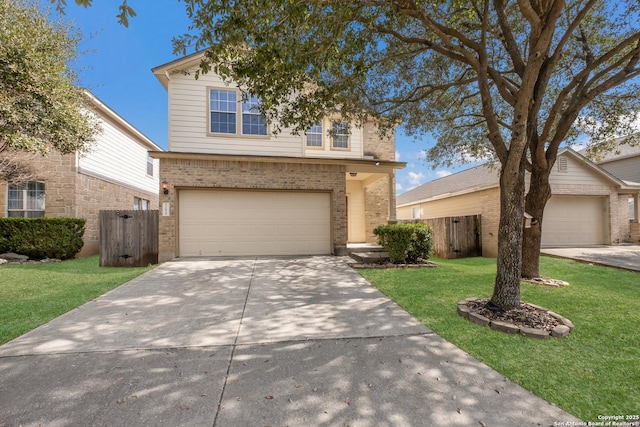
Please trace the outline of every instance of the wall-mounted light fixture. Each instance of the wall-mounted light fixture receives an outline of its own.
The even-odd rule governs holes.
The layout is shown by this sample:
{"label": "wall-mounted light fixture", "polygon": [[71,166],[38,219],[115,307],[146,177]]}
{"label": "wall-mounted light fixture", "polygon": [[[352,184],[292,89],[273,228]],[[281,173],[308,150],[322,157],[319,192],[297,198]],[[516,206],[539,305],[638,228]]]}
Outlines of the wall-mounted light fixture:
{"label": "wall-mounted light fixture", "polygon": [[169,184],[166,179],[162,181],[161,185],[162,191],[163,189],[163,194],[167,195],[169,192]]}
{"label": "wall-mounted light fixture", "polygon": [[350,176],[352,177],[356,177],[357,176],[357,172],[350,172]]}

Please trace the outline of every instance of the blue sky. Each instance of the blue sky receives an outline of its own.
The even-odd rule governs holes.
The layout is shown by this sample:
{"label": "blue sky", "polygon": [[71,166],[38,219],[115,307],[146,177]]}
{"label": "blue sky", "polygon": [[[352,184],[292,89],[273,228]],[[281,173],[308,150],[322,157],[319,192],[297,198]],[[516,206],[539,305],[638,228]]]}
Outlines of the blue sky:
{"label": "blue sky", "polygon": [[[171,38],[187,31],[189,23],[184,11],[184,4],[176,0],[130,1],[138,16],[130,19],[128,29],[117,23],[116,17],[118,1],[95,1],[92,7],[86,9],[69,0],[65,12],[65,19],[81,30],[83,38],[79,48],[83,52],[76,67],[80,70],[80,84],[88,89],[126,120],[161,147],[167,150],[167,94],[150,69],[179,58],[172,52]],[[397,172],[397,190],[399,194],[426,182],[472,166],[466,164],[456,168],[442,168],[434,169],[422,159],[421,151],[432,144],[432,140],[427,136],[416,141],[406,135],[399,129],[396,136],[397,160],[407,162],[407,167]]]}

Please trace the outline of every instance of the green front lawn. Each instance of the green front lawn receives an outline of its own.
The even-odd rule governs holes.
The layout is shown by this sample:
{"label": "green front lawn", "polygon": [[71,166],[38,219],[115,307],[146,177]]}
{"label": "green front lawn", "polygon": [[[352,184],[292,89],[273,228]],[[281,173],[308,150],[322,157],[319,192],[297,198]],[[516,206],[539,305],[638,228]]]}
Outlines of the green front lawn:
{"label": "green front lawn", "polygon": [[44,264],[0,265],[0,345],[13,339],[84,303],[93,299],[149,270],[149,267],[129,268],[99,267],[98,256],[71,260],[56,263]]}
{"label": "green front lawn", "polygon": [[561,288],[544,287],[523,283],[521,287],[521,300],[545,307],[570,319],[576,328],[567,338],[540,340],[497,332],[464,319],[457,314],[456,303],[467,297],[489,297],[492,292],[496,268],[495,259],[471,258],[456,260],[434,260],[440,267],[428,269],[361,270],[361,274],[369,281],[433,331],[522,386],[585,421],[599,421],[598,415],[640,415],[640,274],[565,260],[543,257],[541,261],[541,275],[567,281],[572,285]]}

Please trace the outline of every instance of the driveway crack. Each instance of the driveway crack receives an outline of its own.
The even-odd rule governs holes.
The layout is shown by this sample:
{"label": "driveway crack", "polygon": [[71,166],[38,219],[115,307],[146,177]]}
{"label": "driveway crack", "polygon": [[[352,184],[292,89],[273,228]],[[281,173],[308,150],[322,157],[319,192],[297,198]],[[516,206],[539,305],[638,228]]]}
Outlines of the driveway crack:
{"label": "driveway crack", "polygon": [[242,327],[249,296],[251,289],[257,263],[257,258],[254,258],[254,261],[248,286],[238,326],[232,346],[228,364],[222,388],[212,427],[216,426],[226,388],[229,375],[234,357],[235,350],[236,350],[240,332]]}

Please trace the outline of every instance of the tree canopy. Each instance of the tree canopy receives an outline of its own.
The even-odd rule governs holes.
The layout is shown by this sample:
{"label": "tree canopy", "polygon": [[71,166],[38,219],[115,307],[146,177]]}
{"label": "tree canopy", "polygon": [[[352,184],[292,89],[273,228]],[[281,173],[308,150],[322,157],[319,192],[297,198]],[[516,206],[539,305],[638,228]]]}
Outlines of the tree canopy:
{"label": "tree canopy", "polygon": [[66,153],[82,150],[93,141],[98,131],[96,121],[85,109],[83,90],[76,85],[76,76],[72,66],[78,52],[79,33],[62,21],[57,21],[39,9],[38,5],[31,2],[11,0],[0,0],[0,152],[7,149],[25,151],[44,154],[53,149]]}
{"label": "tree canopy", "polygon": [[[526,202],[529,209],[541,210],[550,196],[548,178],[561,144],[572,140],[580,130],[589,133],[598,143],[629,130],[638,117],[640,63],[640,4],[635,0],[608,2],[593,0],[368,0],[347,2],[340,0],[282,1],[274,0],[183,0],[191,23],[190,32],[173,40],[176,52],[185,53],[190,47],[207,50],[198,72],[213,71],[262,99],[262,109],[278,130],[280,125],[302,131],[329,112],[339,112],[345,119],[359,123],[370,117],[377,118],[383,130],[402,122],[409,133],[434,133],[438,142],[430,151],[429,158],[443,163],[462,156],[497,158],[500,165],[500,223],[498,233],[498,270],[491,304],[500,309],[510,309],[519,304],[525,197],[525,170],[532,171],[532,182]],[[80,4],[90,4],[91,0],[75,0]]]}
{"label": "tree canopy", "polygon": [[[246,91],[261,97],[265,111],[275,122],[303,130],[328,111],[336,111],[354,122],[371,115],[389,124],[401,122],[412,133],[432,132],[439,142],[430,152],[431,159],[441,160],[467,155],[497,158],[500,164],[501,214],[498,235],[498,270],[491,304],[506,310],[519,304],[519,285],[522,263],[525,169],[538,174],[540,186],[545,184],[561,143],[575,137],[578,124],[591,124],[592,134],[604,139],[637,118],[640,41],[639,2],[633,1],[604,2],[593,0],[523,0],[421,1],[417,0],[333,1],[292,1],[258,0],[229,1],[185,0],[187,12],[192,21],[191,32],[175,39],[175,50],[185,52],[185,48],[208,49],[200,68],[204,73],[213,68],[217,73],[240,84]],[[548,195],[544,192],[532,202],[543,207]]]}

